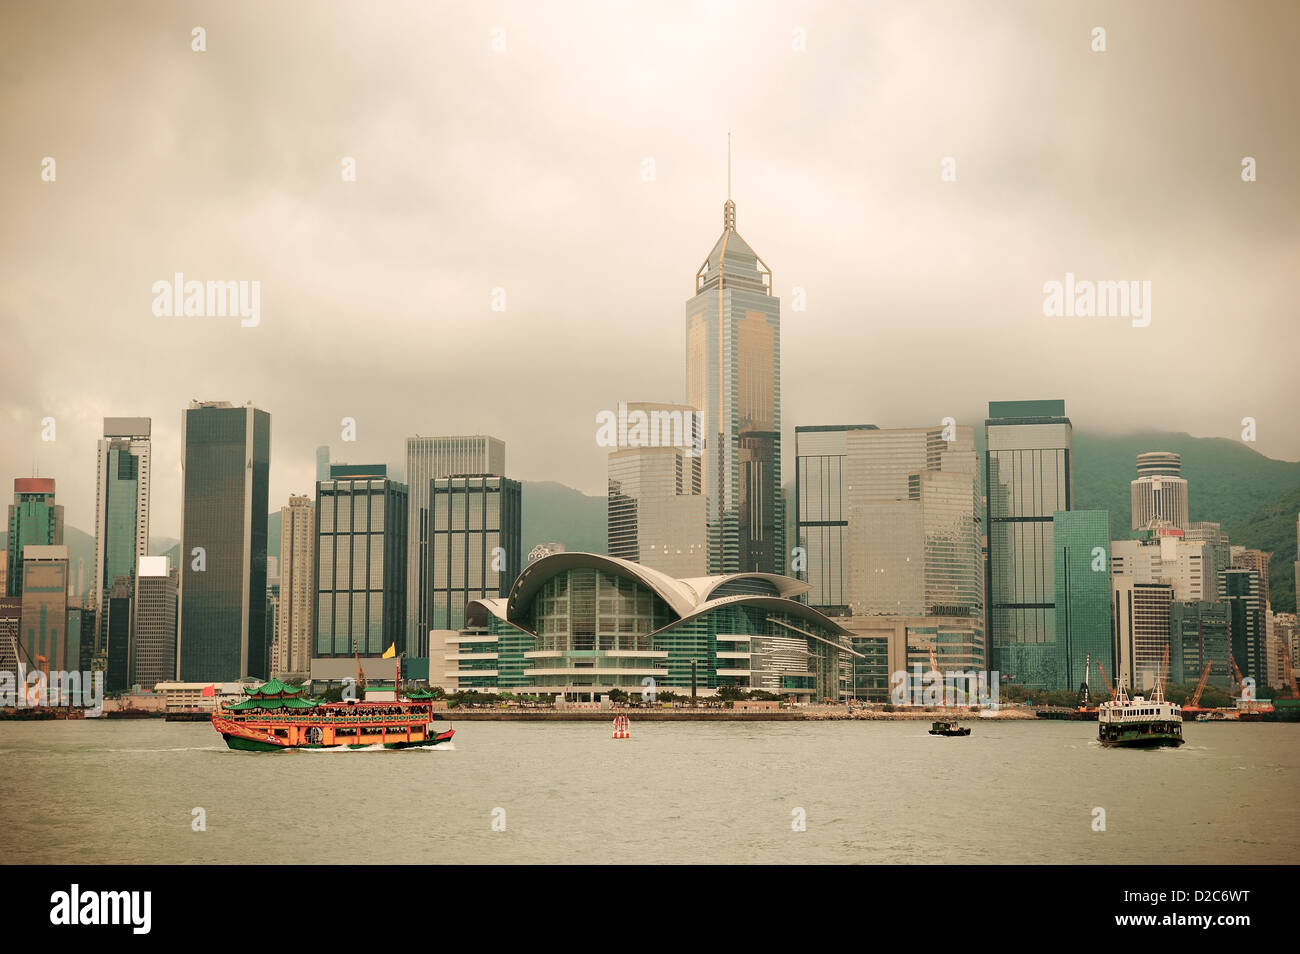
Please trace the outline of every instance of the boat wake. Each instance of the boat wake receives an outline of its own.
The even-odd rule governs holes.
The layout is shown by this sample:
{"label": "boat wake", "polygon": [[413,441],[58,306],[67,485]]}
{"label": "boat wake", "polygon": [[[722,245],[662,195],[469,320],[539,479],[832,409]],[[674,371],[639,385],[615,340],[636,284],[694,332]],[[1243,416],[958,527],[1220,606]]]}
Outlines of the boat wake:
{"label": "boat wake", "polygon": [[433,746],[422,746],[405,749],[390,750],[381,743],[366,746],[359,748],[354,748],[346,746],[336,746],[325,748],[299,748],[290,750],[316,754],[335,753],[354,753],[377,752],[429,752],[443,750],[455,751],[454,741]]}

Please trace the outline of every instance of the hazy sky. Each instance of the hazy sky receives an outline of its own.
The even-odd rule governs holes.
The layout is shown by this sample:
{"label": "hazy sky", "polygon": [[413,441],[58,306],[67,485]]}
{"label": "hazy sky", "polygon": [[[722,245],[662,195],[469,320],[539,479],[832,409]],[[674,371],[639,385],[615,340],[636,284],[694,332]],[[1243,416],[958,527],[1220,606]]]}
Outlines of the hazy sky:
{"label": "hazy sky", "polygon": [[[312,487],[315,446],[330,442],[337,460],[400,463],[408,434],[490,433],[506,440],[508,474],[604,493],[606,451],[595,444],[595,414],[621,400],[684,400],[684,300],[722,225],[728,128],[733,131],[738,230],[771,267],[782,304],[782,394],[787,476],[798,424],[982,422],[987,400],[1063,397],[1077,429],[1124,431],[1148,427],[1239,439],[1242,417],[1255,417],[1261,453],[1299,459],[1297,332],[1300,5],[1293,3],[1083,2],[700,3],[160,2],[5,4],[0,13],[0,306],[5,331],[0,396],[0,481],[33,473],[56,477],[69,524],[92,531],[95,448],[104,415],[154,418],[153,535],[178,537],[180,412],[191,398],[254,403],[272,414],[271,508]],[[261,324],[242,328],[237,318],[154,317],[152,285],[180,271],[190,280],[260,281]],[[1044,317],[1043,285],[1070,272],[1080,280],[1151,281],[1151,321]],[[357,443],[340,442],[341,418],[357,419]],[[1258,182],[1241,181],[1242,157],[1256,158]],[[356,158],[357,181],[341,181],[343,157]],[[206,52],[191,51],[193,27],[206,29]],[[943,158],[956,159],[956,182],[940,179]],[[1106,52],[1091,51],[1095,26],[1106,29]],[[44,417],[56,419],[56,441],[41,441]],[[43,158],[54,157],[56,181],[42,181]],[[792,289],[804,289],[807,310],[792,310]],[[506,311],[491,310],[496,287],[506,290]]]}

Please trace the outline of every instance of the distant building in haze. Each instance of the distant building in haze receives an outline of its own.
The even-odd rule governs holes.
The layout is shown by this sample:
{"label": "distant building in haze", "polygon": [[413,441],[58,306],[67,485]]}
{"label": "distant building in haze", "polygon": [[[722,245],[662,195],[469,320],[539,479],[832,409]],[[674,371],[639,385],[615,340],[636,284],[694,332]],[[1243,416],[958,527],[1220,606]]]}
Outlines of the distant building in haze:
{"label": "distant building in haze", "polygon": [[271,436],[271,415],[250,405],[236,406],[226,402],[192,402],[182,417],[182,462],[183,471],[180,612],[177,635],[178,677],[180,681],[232,681],[244,677],[266,678],[268,657],[265,622],[268,494]]}

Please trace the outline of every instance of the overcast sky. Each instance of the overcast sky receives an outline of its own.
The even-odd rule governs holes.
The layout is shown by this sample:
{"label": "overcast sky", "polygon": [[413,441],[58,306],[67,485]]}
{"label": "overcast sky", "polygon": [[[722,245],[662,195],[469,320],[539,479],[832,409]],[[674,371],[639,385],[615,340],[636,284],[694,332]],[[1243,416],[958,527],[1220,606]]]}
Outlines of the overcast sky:
{"label": "overcast sky", "polygon": [[[70,524],[92,531],[95,448],[104,415],[154,418],[153,536],[179,536],[181,411],[190,399],[251,401],[272,414],[271,509],[313,486],[315,446],[330,442],[339,461],[400,463],[408,434],[490,433],[506,440],[508,474],[604,493],[606,451],[595,443],[595,414],[621,400],[684,400],[684,300],[722,225],[728,128],[733,134],[738,230],[771,267],[782,304],[782,405],[787,479],[796,424],[981,422],[989,400],[1063,397],[1077,429],[1123,431],[1151,428],[1239,439],[1242,417],[1255,417],[1261,453],[1300,459],[1297,413],[1298,116],[1300,6],[1293,3],[723,3],[161,2],[5,4],[0,13],[0,302],[4,333],[0,402],[0,476],[53,475]],[[1070,273],[1080,280],[1151,281],[1151,321],[1044,317],[1043,284]],[[152,285],[182,271],[188,280],[260,281],[260,325],[229,318],[155,318]],[[357,419],[357,443],[340,442],[341,418]],[[1241,181],[1244,156],[1257,160],[1257,182]],[[356,159],[356,182],[341,181],[343,157]],[[945,156],[956,160],[956,182],[940,179]],[[191,50],[196,26],[206,29],[206,53]],[[42,441],[43,418],[56,419],[56,441]],[[1096,26],[1105,28],[1106,52],[1091,51]],[[43,158],[55,158],[55,182],[42,181]],[[505,288],[506,311],[493,312],[493,288]],[[793,311],[793,289],[804,289],[806,310]]]}

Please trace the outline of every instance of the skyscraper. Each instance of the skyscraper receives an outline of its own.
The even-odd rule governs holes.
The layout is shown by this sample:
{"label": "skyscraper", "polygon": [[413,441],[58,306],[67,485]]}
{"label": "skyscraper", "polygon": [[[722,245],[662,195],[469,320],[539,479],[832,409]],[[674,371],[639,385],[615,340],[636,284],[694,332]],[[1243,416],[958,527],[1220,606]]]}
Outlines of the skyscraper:
{"label": "skyscraper", "polygon": [[1244,677],[1253,678],[1257,689],[1262,689],[1266,684],[1266,666],[1263,611],[1260,596],[1260,573],[1253,568],[1235,567],[1224,571],[1224,599],[1228,607],[1230,646],[1233,659]]}
{"label": "skyscraper", "polygon": [[44,656],[50,670],[65,670],[73,667],[66,665],[69,560],[67,546],[27,543],[24,548],[23,585],[21,611],[21,634],[19,659],[33,669],[38,665],[38,656]]}
{"label": "skyscraper", "polygon": [[697,409],[680,405],[633,403],[620,405],[620,439],[608,458],[607,554],[647,565],[680,579],[707,575],[708,558],[705,503],[703,493]]}
{"label": "skyscraper", "polygon": [[991,402],[985,424],[987,440],[986,471],[988,555],[986,575],[988,598],[988,633],[991,656],[990,667],[1018,683],[1031,686],[1046,685],[1049,675],[1041,671],[1042,645],[1054,642],[1056,625],[1053,532],[1055,513],[1073,509],[1072,463],[1072,427],[1062,400]]}
{"label": "skyscraper", "polygon": [[1225,690],[1231,689],[1232,675],[1229,658],[1229,616],[1227,603],[1211,601],[1175,601],[1170,608],[1171,669],[1170,682],[1191,685],[1199,682],[1206,663],[1212,665],[1206,683]]}
{"label": "skyscraper", "polygon": [[890,673],[906,669],[911,661],[927,660],[931,648],[944,669],[985,669],[986,658],[977,455],[972,427],[941,426],[881,429],[871,425],[797,427],[795,432],[796,478],[793,500],[797,543],[795,571],[813,587],[806,600],[852,633],[853,648],[865,658],[855,659],[852,693],[858,698],[878,699],[887,688]]}
{"label": "skyscraper", "polygon": [[148,555],[149,527],[151,418],[104,418],[103,437],[98,443],[95,518],[95,559],[92,586],[97,614],[102,626],[106,625],[108,594],[119,576],[134,582],[139,560]]}
{"label": "skyscraper", "polygon": [[1173,587],[1166,583],[1140,583],[1130,576],[1115,576],[1111,578],[1113,606],[1112,615],[1115,635],[1116,671],[1117,684],[1131,691],[1143,691],[1154,687],[1159,679],[1163,678],[1162,667],[1165,651],[1170,648],[1170,608],[1173,601]]}
{"label": "skyscraper", "polygon": [[[353,647],[362,655],[380,655],[392,645],[398,653],[406,650],[406,612],[408,493],[406,485],[388,478],[386,465],[332,465],[327,481],[318,482],[316,493],[315,586],[316,600],[314,657],[352,657]],[[286,589],[282,581],[282,607]]]}
{"label": "skyscraper", "polygon": [[1137,478],[1130,482],[1132,530],[1140,530],[1157,524],[1182,529],[1188,528],[1188,483],[1181,475],[1181,455],[1171,452],[1148,452],[1137,455]]}
{"label": "skyscraper", "polygon": [[685,305],[687,404],[703,410],[705,437],[703,484],[706,499],[710,573],[747,571],[782,572],[785,565],[785,527],[781,489],[780,386],[780,300],[772,294],[772,272],[736,231],[736,206],[729,197],[724,206],[723,232],[696,275],[694,294]]}
{"label": "skyscraper", "polygon": [[1173,586],[1175,599],[1188,602],[1211,601],[1216,597],[1215,591],[1207,585],[1205,567],[1210,544],[1203,540],[1190,541],[1176,536],[1162,535],[1150,535],[1146,539],[1132,540],[1116,540],[1111,545],[1111,570],[1114,575],[1132,576],[1140,583],[1167,582]]}
{"label": "skyscraper", "polygon": [[472,599],[507,596],[521,568],[521,544],[522,498],[520,482],[498,476],[470,475],[432,479],[428,525],[429,594],[427,599],[431,629],[458,630],[464,627],[466,604]]}
{"label": "skyscraper", "polygon": [[1090,665],[1100,662],[1110,671],[1114,671],[1111,614],[1111,581],[1109,567],[1110,527],[1108,510],[1094,511],[1057,511],[1053,518],[1055,633],[1055,644],[1041,644],[1051,655],[1045,670],[1056,672],[1049,689],[1076,689],[1088,678],[1091,683]]}
{"label": "skyscraper", "polygon": [[487,435],[423,437],[418,435],[407,439],[406,478],[410,493],[407,541],[407,643],[413,656],[426,656],[428,651],[428,633],[431,625],[430,612],[427,603],[429,587],[428,566],[428,521],[430,481],[446,476],[483,474],[505,476],[505,444],[499,439]]}
{"label": "skyscraper", "polygon": [[250,405],[236,406],[226,402],[192,402],[182,416],[182,463],[183,471],[180,612],[177,636],[178,678],[182,681],[232,681],[246,676],[266,678],[267,654],[265,626],[268,493],[271,434],[271,415]]}
{"label": "skyscraper", "polygon": [[279,586],[276,626],[276,640],[279,647],[279,671],[284,674],[303,675],[309,673],[313,644],[316,595],[315,561],[316,539],[314,501],[306,495],[291,495],[288,504],[281,508]]}
{"label": "skyscraper", "polygon": [[24,549],[27,545],[48,546],[61,546],[64,541],[64,508],[55,502],[55,481],[51,478],[16,478],[14,482],[14,502],[9,506],[8,519],[7,560],[8,566],[7,595],[20,598],[23,593]]}
{"label": "skyscraper", "polygon": [[135,587],[133,648],[131,654],[131,682],[148,690],[158,683],[174,680],[176,666],[176,634],[179,569],[171,566],[167,556],[144,556],[139,561]]}

